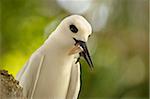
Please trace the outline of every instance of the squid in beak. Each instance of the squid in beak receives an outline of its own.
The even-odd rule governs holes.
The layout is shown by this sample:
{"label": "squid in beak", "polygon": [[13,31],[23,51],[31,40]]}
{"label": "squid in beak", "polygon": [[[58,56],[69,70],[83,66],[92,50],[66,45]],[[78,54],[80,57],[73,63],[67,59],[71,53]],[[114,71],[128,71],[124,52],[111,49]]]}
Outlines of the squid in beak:
{"label": "squid in beak", "polygon": [[74,38],[73,38],[75,41],[75,47],[73,47],[69,53],[71,55],[72,54],[79,53],[80,56],[77,61],[76,64],[80,59],[81,56],[82,57],[85,59],[89,66],[92,71],[94,67],[93,64],[93,63],[90,56],[89,52],[87,48],[86,42],[79,40],[78,40]]}

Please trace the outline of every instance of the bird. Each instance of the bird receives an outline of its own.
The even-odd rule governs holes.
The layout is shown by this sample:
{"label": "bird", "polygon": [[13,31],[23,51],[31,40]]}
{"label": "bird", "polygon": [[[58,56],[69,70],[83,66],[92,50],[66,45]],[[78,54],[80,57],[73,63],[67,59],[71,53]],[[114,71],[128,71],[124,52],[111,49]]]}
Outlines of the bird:
{"label": "bird", "polygon": [[80,62],[79,64],[80,57],[83,57],[86,61],[91,70],[93,70],[93,63],[86,44],[89,38],[92,33],[92,28],[90,24],[83,16],[74,14],[69,16],[65,17],[56,28],[49,36],[41,46],[34,52],[33,53],[23,67],[21,68],[16,77],[20,84],[23,88],[23,93],[24,97],[31,99],[77,99],[80,89]]}

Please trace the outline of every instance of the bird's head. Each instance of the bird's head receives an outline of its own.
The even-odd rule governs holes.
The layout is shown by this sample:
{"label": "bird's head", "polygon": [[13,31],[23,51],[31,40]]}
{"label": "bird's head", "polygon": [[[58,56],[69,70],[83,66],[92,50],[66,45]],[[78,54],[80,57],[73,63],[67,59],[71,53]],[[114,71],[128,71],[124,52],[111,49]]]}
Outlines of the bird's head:
{"label": "bird's head", "polygon": [[91,69],[92,67],[93,69],[93,64],[88,50],[86,44],[86,43],[92,32],[92,30],[91,26],[85,18],[79,15],[72,15],[70,16],[65,18],[59,25],[56,30],[56,31],[60,31],[58,32],[62,34],[61,35],[64,39],[66,41],[65,44],[71,45],[69,50],[68,55],[72,55],[78,53],[81,55],[79,56],[83,56],[87,62]]}

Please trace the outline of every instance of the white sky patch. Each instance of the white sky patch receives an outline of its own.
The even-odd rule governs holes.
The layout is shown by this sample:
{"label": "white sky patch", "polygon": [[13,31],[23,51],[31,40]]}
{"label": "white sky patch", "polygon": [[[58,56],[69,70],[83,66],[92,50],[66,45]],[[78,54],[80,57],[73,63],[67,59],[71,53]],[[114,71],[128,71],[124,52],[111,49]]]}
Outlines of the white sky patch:
{"label": "white sky patch", "polygon": [[94,32],[98,32],[99,31],[103,28],[104,28],[107,22],[109,14],[109,9],[107,5],[106,4],[102,4],[96,9],[95,10],[92,15],[91,18],[91,23],[93,26],[93,28]]}
{"label": "white sky patch", "polygon": [[82,14],[87,11],[90,7],[92,3],[90,2],[93,0],[57,0],[58,4],[67,11],[71,13]]}

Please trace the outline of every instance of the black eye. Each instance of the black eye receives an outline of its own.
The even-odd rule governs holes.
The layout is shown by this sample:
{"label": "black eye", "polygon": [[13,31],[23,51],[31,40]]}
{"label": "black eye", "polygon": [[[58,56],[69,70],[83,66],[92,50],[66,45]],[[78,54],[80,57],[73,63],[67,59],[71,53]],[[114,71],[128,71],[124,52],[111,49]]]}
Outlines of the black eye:
{"label": "black eye", "polygon": [[91,35],[89,35],[88,37],[89,39]]}
{"label": "black eye", "polygon": [[73,33],[77,33],[78,31],[77,27],[74,25],[70,25],[70,29]]}

